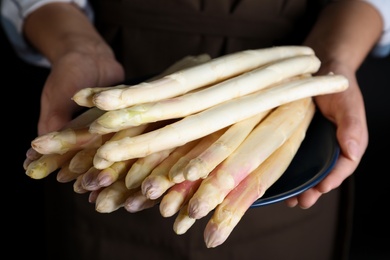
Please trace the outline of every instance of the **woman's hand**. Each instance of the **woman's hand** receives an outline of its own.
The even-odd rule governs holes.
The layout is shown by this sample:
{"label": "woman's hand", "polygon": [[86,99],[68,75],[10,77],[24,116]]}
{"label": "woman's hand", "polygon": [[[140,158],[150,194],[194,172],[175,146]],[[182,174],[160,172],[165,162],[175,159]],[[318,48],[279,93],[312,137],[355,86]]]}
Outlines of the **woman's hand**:
{"label": "woman's hand", "polygon": [[327,177],[316,186],[297,196],[286,201],[287,205],[292,207],[298,205],[302,208],[308,208],[315,204],[321,195],[335,189],[356,170],[368,145],[368,133],[364,102],[356,77],[357,70],[381,35],[383,26],[382,18],[374,7],[363,1],[332,1],[323,10],[312,30],[305,41],[305,45],[312,47],[322,63],[320,69],[317,74],[324,74],[331,73],[344,75],[349,81],[349,87],[345,92],[315,97],[315,101],[322,114],[336,125],[336,135],[341,151],[340,155],[334,167]]}
{"label": "woman's hand", "polygon": [[41,110],[38,125],[38,135],[61,129],[71,120],[75,112],[81,108],[71,99],[76,92],[83,88],[90,87],[106,87],[121,83],[124,79],[124,69],[117,61],[111,47],[105,42],[89,19],[77,6],[67,3],[55,2],[43,5],[29,15],[25,20],[23,31],[26,38],[30,43],[34,47],[46,57],[51,64],[51,71],[44,85],[41,97]]}
{"label": "woman's hand", "polygon": [[109,53],[106,55],[100,52],[88,53],[74,52],[68,53],[54,62],[50,73],[44,85],[41,100],[41,110],[38,125],[38,133],[39,135],[60,129],[66,125],[77,111],[81,109],[72,99],[73,95],[80,89],[88,87],[102,87],[111,86],[119,83],[124,80],[124,71],[121,65],[117,62],[109,49],[105,53]]}
{"label": "woman's hand", "polygon": [[315,101],[318,108],[326,118],[335,124],[336,128],[336,135],[341,151],[338,159],[334,167],[328,175],[317,185],[301,194],[286,201],[287,205],[291,207],[298,205],[302,208],[308,208],[314,205],[321,195],[339,187],[343,181],[351,175],[357,168],[368,145],[368,132],[363,97],[357,82],[354,70],[340,64],[323,64],[318,74],[326,74],[330,72],[343,75],[347,77],[349,81],[349,88],[343,92],[315,97]]}

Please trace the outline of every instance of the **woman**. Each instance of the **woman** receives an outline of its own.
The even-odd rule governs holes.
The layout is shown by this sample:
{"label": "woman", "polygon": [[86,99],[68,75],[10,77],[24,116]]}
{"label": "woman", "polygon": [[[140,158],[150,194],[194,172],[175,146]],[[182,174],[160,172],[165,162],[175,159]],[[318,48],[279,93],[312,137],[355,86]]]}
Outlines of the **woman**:
{"label": "woman", "polygon": [[[319,74],[332,72],[346,76],[350,82],[348,90],[342,93],[315,97],[320,112],[336,125],[341,154],[333,170],[320,184],[293,198],[281,203],[248,211],[225,243],[213,249],[206,249],[203,240],[203,229],[209,218],[200,219],[186,234],[179,236],[172,231],[173,219],[163,219],[156,207],[134,214],[120,210],[109,214],[98,214],[85,196],[74,193],[71,186],[54,183],[48,184],[48,259],[119,259],[138,258],[161,259],[165,257],[173,259],[214,259],[218,257],[226,259],[344,259],[348,250],[348,223],[351,212],[346,212],[344,199],[348,196],[348,179],[360,162],[368,143],[368,135],[363,100],[355,76],[355,72],[381,36],[384,27],[382,17],[375,6],[365,1],[338,1],[327,3],[320,1],[163,1],[136,1],[103,0],[90,2],[90,7],[83,1],[56,1],[52,3],[40,2],[26,6],[20,1],[19,5],[29,11],[23,14],[22,32],[25,40],[36,53],[22,58],[35,58],[36,63],[50,65],[51,71],[44,85],[41,101],[41,112],[38,124],[38,135],[59,129],[69,121],[78,108],[70,98],[79,89],[92,86],[110,86],[135,78],[156,74],[184,56],[207,53],[214,57],[241,50],[268,47],[278,45],[302,44],[312,47],[322,62]],[[90,23],[92,9],[94,14],[95,24]]]}

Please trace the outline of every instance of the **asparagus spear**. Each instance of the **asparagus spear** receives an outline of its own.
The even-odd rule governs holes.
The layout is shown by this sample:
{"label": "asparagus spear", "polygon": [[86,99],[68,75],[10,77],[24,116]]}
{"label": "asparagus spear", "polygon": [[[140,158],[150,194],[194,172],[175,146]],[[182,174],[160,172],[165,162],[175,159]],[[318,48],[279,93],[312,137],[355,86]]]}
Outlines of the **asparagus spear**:
{"label": "asparagus spear", "polygon": [[98,134],[94,134],[90,133],[88,127],[77,129],[69,128],[59,131],[55,131],[36,137],[31,143],[32,148],[38,152],[42,154],[48,154],[53,153],[62,154],[70,150],[79,150],[86,147],[96,147],[100,146],[103,142],[102,136]]}
{"label": "asparagus spear", "polygon": [[281,146],[303,119],[309,106],[313,104],[311,97],[291,102],[278,107],[265,118],[249,135],[242,144],[203,181],[198,189],[189,202],[189,216],[198,219],[204,217],[220,203],[221,203],[227,194],[232,190],[251,172],[255,169],[278,148]]}
{"label": "asparagus spear", "polygon": [[183,171],[186,166],[190,160],[197,156],[201,153],[217,140],[227,129],[228,128],[224,128],[220,130],[219,130],[204,137],[200,140],[196,146],[192,148],[189,152],[182,156],[171,168],[168,173],[168,175],[169,179],[176,183],[180,183],[184,181],[185,179]]}
{"label": "asparagus spear", "polygon": [[154,200],[150,199],[143,194],[142,191],[137,189],[137,191],[133,193],[128,197],[124,203],[124,207],[128,212],[133,213],[141,211],[152,207],[156,205],[159,201],[159,199]]}
{"label": "asparagus spear", "polygon": [[76,152],[77,151],[69,151],[69,152],[62,154],[47,154],[43,155],[39,158],[36,160],[31,162],[28,166],[26,170],[26,175],[34,179],[41,179],[46,177],[51,173],[57,170],[72,158]]}
{"label": "asparagus spear", "polygon": [[98,196],[99,196],[100,192],[104,189],[103,188],[99,188],[101,189],[95,190],[90,192],[88,196],[88,202],[95,204]]}
{"label": "asparagus spear", "polygon": [[[120,140],[123,138],[136,136],[144,132],[150,125],[148,124],[144,124],[146,125],[142,125],[134,127],[130,127],[126,129],[123,129],[117,132],[112,136],[110,140],[113,141]],[[110,167],[114,162],[102,158],[95,153],[95,155],[93,159],[93,163],[96,169],[104,169]]]}
{"label": "asparagus spear", "polygon": [[124,179],[127,173],[131,166],[136,160],[137,159],[131,159],[127,160],[113,163],[112,165],[106,168],[101,170],[101,171],[97,177],[97,181],[100,187],[106,187],[110,185],[116,181],[122,179]]}
{"label": "asparagus spear", "polygon": [[69,166],[69,168],[72,172],[80,174],[84,173],[90,168],[93,166],[93,159],[95,154],[97,150],[97,146],[92,148],[88,148],[82,149],[83,150],[77,152],[70,161]]}
{"label": "asparagus spear", "polygon": [[184,205],[186,205],[189,200],[201,183],[202,179],[198,179],[193,181],[186,180],[180,183],[173,185],[164,195],[161,201],[159,206],[160,212],[163,217],[168,217],[172,216],[178,212]]}
{"label": "asparagus spear", "polygon": [[106,112],[96,107],[94,107],[88,109],[70,121],[64,128],[73,128],[73,129],[86,127],[86,126],[90,125],[93,121],[104,113]]}
{"label": "asparagus spear", "polygon": [[296,56],[282,60],[278,60],[270,64],[242,74],[196,92],[191,93],[172,98],[159,101],[136,105],[107,112],[98,118],[92,127],[96,127],[96,124],[115,131],[132,126],[174,118],[180,118],[203,110],[231,99],[246,95],[296,76],[310,74],[316,72],[320,65],[319,59],[313,55],[305,55],[303,56]]}
{"label": "asparagus spear", "polygon": [[160,197],[166,191],[176,183],[169,179],[168,173],[171,168],[178,160],[192,149],[200,140],[195,140],[182,146],[176,148],[169,156],[153,169],[153,170],[143,181],[141,185],[141,189],[143,194],[148,198],[154,200]]}
{"label": "asparagus spear", "polygon": [[[205,54],[203,54],[196,56],[187,56],[180,60],[176,62],[160,74],[157,76],[149,80],[149,81],[158,79],[165,76],[175,72],[181,69],[192,67],[192,66],[204,63],[211,59],[209,55]],[[78,105],[88,107],[92,107],[96,105],[93,102],[93,98],[94,94],[101,92],[105,90],[121,88],[128,88],[128,85],[120,84],[120,85],[109,87],[101,87],[85,88],[78,91],[72,98]]]}
{"label": "asparagus spear", "polygon": [[[67,124],[66,128],[81,128],[86,127],[98,117],[102,115],[103,111],[97,108],[91,108],[79,115]],[[26,158],[23,164],[24,169],[27,171],[29,164],[39,159],[42,155],[42,154],[37,151],[32,147],[31,147],[27,150],[26,154]]]}
{"label": "asparagus spear", "polygon": [[41,154],[35,150],[31,147],[27,150],[26,154],[26,158],[27,158],[32,161],[36,160],[37,159],[43,155]]}
{"label": "asparagus spear", "polygon": [[183,170],[184,178],[188,180],[195,180],[201,178],[206,178],[211,171],[224,160],[240,145],[253,129],[270,111],[264,111],[254,116],[236,123],[229,127],[227,131],[215,142],[206,149],[198,156],[189,161]]}
{"label": "asparagus spear", "polygon": [[288,140],[270,156],[256,169],[247,177],[238,184],[236,188],[232,190],[216,208],[204,231],[204,237],[207,248],[210,248],[218,246],[225,242],[228,237],[254,201],[262,197],[268,188],[276,182],[282,175],[290,164],[304,139],[308,127],[315,112],[314,106],[310,106],[304,119]]}
{"label": "asparagus spear", "polygon": [[75,94],[72,98],[72,100],[76,102],[78,105],[91,108],[95,106],[93,102],[93,98],[94,94],[101,92],[105,90],[111,89],[126,88],[130,86],[122,84],[121,84],[109,87],[94,87],[84,88],[75,93]]}
{"label": "asparagus spear", "polygon": [[267,110],[271,109],[292,101],[307,97],[326,94],[343,91],[348,87],[348,81],[343,75],[326,75],[307,78],[299,79],[272,87],[246,96],[237,98],[223,103],[193,115],[188,116],[176,122],[156,130],[130,138],[128,137],[115,141],[108,141],[99,148],[95,156],[99,157],[112,162],[124,160],[132,158],[143,157],[151,153],[180,146],[190,141],[201,138],[211,133]]}
{"label": "asparagus spear", "polygon": [[57,181],[61,183],[67,183],[74,180],[83,173],[79,173],[75,172],[70,169],[70,162],[68,161],[63,164],[59,170],[56,177]]}
{"label": "asparagus spear", "polygon": [[96,168],[92,166],[87,172],[80,176],[81,178],[81,185],[83,188],[84,189],[88,191],[98,190],[100,187],[100,186],[97,180],[97,177],[101,171],[100,169],[96,169]]}
{"label": "asparagus spear", "polygon": [[85,189],[82,184],[82,179],[83,175],[79,175],[73,184],[73,188],[74,192],[78,193],[79,194],[84,194],[88,192],[89,191]]}
{"label": "asparagus spear", "polygon": [[185,206],[180,209],[179,213],[175,219],[173,226],[174,232],[179,235],[186,233],[189,228],[195,223],[196,219],[189,217],[188,212],[188,204],[185,205]]}
{"label": "asparagus spear", "polygon": [[211,60],[205,63],[181,70],[156,80],[149,82],[145,82],[123,89],[111,89],[97,93],[93,96],[93,101],[96,106],[103,110],[113,110],[127,107],[139,103],[152,102],[176,96],[181,95],[197,88],[205,86],[228,79],[229,78],[251,70],[276,60],[299,55],[310,55],[315,54],[311,48],[304,46],[282,46],[253,50],[247,50],[222,56]]}
{"label": "asparagus spear", "polygon": [[23,163],[23,166],[24,170],[27,170],[29,164],[34,161],[38,159],[43,155],[39,153],[31,147],[27,150],[26,155],[26,157]]}
{"label": "asparagus spear", "polygon": [[95,208],[97,212],[104,213],[110,213],[122,207],[129,196],[136,191],[127,189],[125,185],[124,180],[120,180],[115,182],[111,185],[102,189],[99,193],[96,199]]}
{"label": "asparagus spear", "polygon": [[126,187],[129,189],[140,187],[145,178],[165,159],[169,156],[174,149],[164,150],[159,152],[153,153],[147,156],[138,159],[133,163],[131,167],[128,171],[125,179]]}

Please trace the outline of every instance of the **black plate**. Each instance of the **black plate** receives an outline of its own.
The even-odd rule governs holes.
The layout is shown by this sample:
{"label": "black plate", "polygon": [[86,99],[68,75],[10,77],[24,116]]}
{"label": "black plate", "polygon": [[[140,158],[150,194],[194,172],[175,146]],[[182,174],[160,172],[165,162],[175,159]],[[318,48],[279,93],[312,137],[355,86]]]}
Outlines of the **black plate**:
{"label": "black plate", "polygon": [[282,201],[299,194],[318,184],[331,170],[334,166],[338,158],[340,151],[336,137],[334,125],[324,117],[317,111],[307,131],[305,138],[291,163],[288,168],[280,178],[266,192],[263,196],[251,205],[251,208],[263,206]]}

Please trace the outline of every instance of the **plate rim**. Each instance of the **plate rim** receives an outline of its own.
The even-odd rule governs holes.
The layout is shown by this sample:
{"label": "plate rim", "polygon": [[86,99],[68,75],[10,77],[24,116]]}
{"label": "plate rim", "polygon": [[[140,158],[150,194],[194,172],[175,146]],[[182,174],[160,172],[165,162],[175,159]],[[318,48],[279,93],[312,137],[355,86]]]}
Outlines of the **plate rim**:
{"label": "plate rim", "polygon": [[[334,167],[339,157],[340,153],[340,148],[335,135],[335,131],[333,131],[331,136],[333,140],[332,144],[333,148],[328,160],[323,166],[321,170],[315,174],[313,174],[313,177],[309,180],[287,191],[285,191],[279,194],[273,195],[269,197],[262,197],[253,202],[250,208],[255,208],[273,204],[283,201],[287,199],[298,195],[306,191],[316,185],[326,177],[331,171]],[[327,119],[317,110],[316,113],[320,115],[320,120],[324,120],[328,124],[332,123]],[[330,124],[328,128],[334,130],[334,126]]]}

